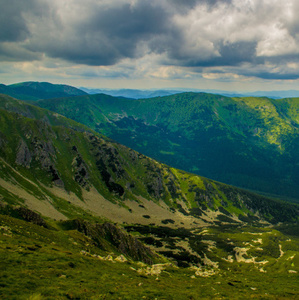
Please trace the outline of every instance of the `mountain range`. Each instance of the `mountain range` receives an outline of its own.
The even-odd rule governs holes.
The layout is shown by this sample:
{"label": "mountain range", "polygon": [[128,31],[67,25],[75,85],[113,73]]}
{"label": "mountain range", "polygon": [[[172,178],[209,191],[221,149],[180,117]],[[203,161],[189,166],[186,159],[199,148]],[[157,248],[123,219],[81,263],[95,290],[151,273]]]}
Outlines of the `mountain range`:
{"label": "mountain range", "polygon": [[175,95],[146,99],[136,100],[109,96],[104,94],[91,95],[72,98],[65,98],[37,101],[35,104],[64,115],[148,156],[174,167],[219,181],[263,193],[298,199],[299,194],[298,127],[299,98],[278,99],[247,97],[232,98],[214,94],[198,93],[181,93]]}
{"label": "mountain range", "polygon": [[[296,299],[299,295],[297,290],[299,254],[297,187],[298,99],[235,98],[203,93],[185,93],[149,99],[137,100],[99,94],[46,99],[53,87],[49,85],[50,89],[39,95],[40,99],[18,100],[6,94],[0,95],[0,254],[4,259],[0,260],[0,298],[37,299],[156,299],[209,299],[214,298],[233,299],[253,297],[271,299]],[[294,197],[293,203],[253,193],[249,188],[265,193]],[[216,181],[218,177],[240,183],[246,190]],[[212,179],[195,174],[206,171]]]}
{"label": "mountain range", "polygon": [[[38,210],[39,199],[44,199],[44,210],[39,212],[47,216],[47,206],[50,214],[57,210],[57,217],[65,218],[72,215],[63,216],[65,207],[55,204],[55,199],[65,191],[64,198],[68,200],[76,198],[76,203],[88,210],[88,196],[110,201],[121,204],[119,209],[124,212],[123,221],[130,222],[135,203],[140,203],[144,206],[148,202],[152,205],[162,200],[166,205],[160,214],[166,219],[167,215],[179,218],[175,223],[180,223],[182,218],[186,219],[191,224],[193,214],[204,222],[217,222],[217,218],[231,220],[228,216],[247,219],[258,214],[264,220],[275,223],[286,220],[296,220],[297,216],[296,206],[285,206],[283,202],[272,200],[201,177],[172,168],[157,162],[131,149],[114,142],[84,126],[55,113],[6,96],[1,96],[1,122],[2,126],[0,143],[1,147],[2,169],[3,178],[8,180],[7,187],[9,191],[11,202],[17,204],[22,193],[15,198],[11,194],[15,189],[15,183],[21,175],[24,181],[20,186],[29,194],[35,191],[36,195],[31,195],[32,207]],[[144,213],[148,209],[140,207],[133,215],[138,222],[149,224],[160,215],[145,218],[139,213]],[[220,209],[219,213],[212,212],[213,217],[208,215],[210,210],[214,211]],[[101,212],[102,216],[107,216],[108,212]],[[261,205],[265,201],[271,205]],[[54,195],[58,188],[59,194]],[[157,222],[163,224],[162,219]],[[147,200],[144,204],[141,199]],[[47,201],[50,196],[51,202]],[[171,209],[172,213],[166,211]]]}
{"label": "mountain range", "polygon": [[206,93],[210,93],[217,94],[230,97],[269,97],[273,99],[289,98],[294,97],[299,97],[299,90],[288,90],[266,91],[242,92],[232,92],[223,90],[207,89],[188,89],[184,88],[178,89],[151,89],[147,90],[133,89],[98,89],[92,88],[80,87],[81,90],[89,94],[97,94],[102,93],[113,96],[118,97],[123,97],[136,99],[149,98],[161,96],[166,96],[185,92]]}

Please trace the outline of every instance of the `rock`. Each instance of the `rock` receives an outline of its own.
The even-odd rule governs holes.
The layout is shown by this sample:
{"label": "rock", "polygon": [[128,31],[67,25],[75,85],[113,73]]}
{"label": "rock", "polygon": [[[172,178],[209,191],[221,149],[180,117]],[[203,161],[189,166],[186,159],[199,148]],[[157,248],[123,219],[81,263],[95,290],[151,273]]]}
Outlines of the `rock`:
{"label": "rock", "polygon": [[[88,178],[89,180],[89,174],[87,165],[80,154],[77,154],[74,158],[72,164],[72,166],[75,172],[74,176],[74,180],[82,186],[83,188],[88,189],[89,187]],[[76,153],[78,153],[77,147],[76,149]],[[73,146],[73,150],[74,148],[76,146]]]}
{"label": "rock", "polygon": [[215,269],[210,269],[199,267],[193,266],[191,267],[190,268],[190,269],[195,271],[195,275],[197,276],[204,277],[209,277],[215,275],[217,273]]}
{"label": "rock", "polygon": [[48,227],[44,219],[38,214],[27,208],[23,207],[18,207],[14,209],[23,220],[24,220],[46,228]]}
{"label": "rock", "polygon": [[29,149],[27,145],[23,139],[21,139],[19,144],[16,156],[16,163],[19,165],[21,165],[28,168],[30,167],[31,159],[32,161],[32,156]]}
{"label": "rock", "polygon": [[110,255],[109,254],[106,258],[107,261],[113,261],[113,257]]}
{"label": "rock", "polygon": [[[98,224],[92,224],[87,221],[81,220],[73,220],[69,225],[73,229],[75,229],[83,233],[87,236],[91,238],[94,243],[100,248],[104,250],[108,250],[106,245],[107,241],[116,248],[118,252],[122,253],[124,257],[129,257],[136,261],[141,261],[147,264],[151,264],[153,263],[152,259],[157,256],[151,249],[142,244],[139,240],[125,232],[116,226],[110,223]],[[104,243],[103,239],[106,240]]]}
{"label": "rock", "polygon": [[174,266],[170,263],[165,263],[167,264],[155,264],[151,266],[148,266],[145,268],[138,269],[137,272],[141,275],[145,275],[149,276],[149,275],[153,276],[157,276],[160,275],[163,270],[165,270],[166,267],[169,267]]}
{"label": "rock", "polygon": [[117,257],[116,256],[115,261],[121,262],[125,262],[128,261],[125,256],[121,255]]}

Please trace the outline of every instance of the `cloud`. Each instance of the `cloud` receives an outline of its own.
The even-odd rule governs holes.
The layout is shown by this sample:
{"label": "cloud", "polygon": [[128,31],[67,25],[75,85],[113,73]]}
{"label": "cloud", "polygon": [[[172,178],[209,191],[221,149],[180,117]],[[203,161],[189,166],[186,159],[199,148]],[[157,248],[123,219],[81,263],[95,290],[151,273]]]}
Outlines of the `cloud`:
{"label": "cloud", "polygon": [[70,3],[66,6],[57,3],[54,12],[48,21],[38,25],[39,20],[34,19],[30,20],[37,23],[30,25],[34,34],[27,47],[29,49],[44,52],[47,56],[61,58],[77,63],[89,65],[113,65],[125,58],[135,58],[144,54],[139,52],[141,44],[167,33],[168,29],[167,17],[167,12],[154,4],[150,1],[138,1],[133,3],[121,1],[117,6],[114,1],[100,5],[96,1],[82,2],[69,0],[73,2],[70,10]]}
{"label": "cloud", "polygon": [[33,61],[41,58],[42,57],[41,53],[37,53],[33,51],[28,50],[18,43],[4,42],[5,43],[0,43],[0,61]]}
{"label": "cloud", "polygon": [[[20,41],[24,40],[29,34],[29,32],[23,15],[23,11],[26,10],[26,5],[22,2],[15,0],[9,1],[9,4],[6,0],[1,0],[0,3],[1,10],[0,11],[0,28],[1,26],[0,35],[0,42]],[[28,2],[30,6],[30,4],[30,0]]]}
{"label": "cloud", "polygon": [[[210,72],[210,68],[217,68],[229,77],[235,78],[229,74],[240,76],[252,76],[264,79],[294,79],[297,71],[293,66],[297,64],[299,59],[299,23],[296,13],[299,8],[298,0],[291,0],[286,3],[279,0],[145,0],[87,0],[83,2],[78,0],[0,0],[0,61],[27,61],[40,60],[46,64],[49,59],[63,60],[72,64],[90,66],[92,70],[85,72],[86,76],[118,76],[133,77],[137,74],[164,78],[169,77],[183,77],[194,76],[198,73],[205,74],[206,78],[217,78],[216,73]],[[99,67],[96,72],[93,67]]]}

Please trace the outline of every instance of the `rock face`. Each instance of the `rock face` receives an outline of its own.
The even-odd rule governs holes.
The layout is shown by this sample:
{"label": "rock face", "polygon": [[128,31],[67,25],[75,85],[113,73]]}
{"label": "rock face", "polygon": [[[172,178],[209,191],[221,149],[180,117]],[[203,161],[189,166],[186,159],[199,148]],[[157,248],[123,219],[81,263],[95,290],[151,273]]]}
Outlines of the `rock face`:
{"label": "rock face", "polygon": [[86,189],[88,189],[89,185],[88,178],[89,180],[89,174],[87,165],[84,161],[76,146],[73,146],[72,149],[73,153],[74,151],[75,156],[72,163],[72,167],[75,173],[74,175],[74,179],[78,184],[79,182],[80,186]]}
{"label": "rock face", "polygon": [[0,202],[0,210],[1,214],[9,215],[16,218],[21,219],[25,221],[30,222],[37,225],[42,226],[46,228],[48,227],[45,221],[40,215],[33,211],[25,207],[17,206],[13,206],[3,203]]}
{"label": "rock face", "polygon": [[111,223],[106,223],[101,225],[99,229],[103,237],[107,240],[112,244],[116,246],[119,251],[125,255],[131,257],[135,260],[142,261],[148,264],[152,264],[153,262],[151,258],[155,255],[149,248],[145,247],[142,243],[132,236],[125,233]]}
{"label": "rock face", "polygon": [[30,167],[31,159],[32,161],[32,156],[29,149],[27,145],[24,141],[25,140],[21,139],[19,144],[16,156],[16,162],[19,166],[20,165],[24,166],[28,168]]}
{"label": "rock face", "polygon": [[153,264],[153,258],[157,255],[139,241],[137,239],[126,233],[116,226],[110,223],[98,224],[92,224],[86,221],[80,220],[73,220],[75,221],[66,221],[70,224],[71,223],[71,229],[75,229],[83,233],[91,238],[97,246],[106,250],[106,245],[105,241],[109,242],[112,245],[117,248],[117,250],[126,256],[131,258],[136,261],[141,261],[148,264]]}
{"label": "rock face", "polygon": [[35,137],[31,139],[29,147],[26,142],[22,139],[20,140],[16,155],[16,161],[15,159],[16,164],[21,165],[29,169],[31,165],[30,165],[33,160],[40,162],[42,168],[48,171],[48,172],[52,177],[52,182],[58,186],[63,187],[64,186],[63,182],[60,177],[57,169],[55,165],[55,150],[53,144],[49,141],[44,141]]}
{"label": "rock face", "polygon": [[126,178],[128,176],[122,166],[124,162],[122,160],[117,150],[111,145],[101,143],[99,139],[94,136],[89,135],[89,139],[94,148],[93,150],[96,158],[96,164],[97,168],[100,172],[102,179],[106,185],[109,191],[110,192],[116,195],[121,196],[123,195],[125,191],[123,186],[116,182],[118,180],[122,178]]}
{"label": "rock face", "polygon": [[45,221],[40,215],[36,213],[31,210],[24,207],[18,207],[14,210],[19,214],[20,217],[26,221],[33,223],[40,226],[47,227],[47,225]]}

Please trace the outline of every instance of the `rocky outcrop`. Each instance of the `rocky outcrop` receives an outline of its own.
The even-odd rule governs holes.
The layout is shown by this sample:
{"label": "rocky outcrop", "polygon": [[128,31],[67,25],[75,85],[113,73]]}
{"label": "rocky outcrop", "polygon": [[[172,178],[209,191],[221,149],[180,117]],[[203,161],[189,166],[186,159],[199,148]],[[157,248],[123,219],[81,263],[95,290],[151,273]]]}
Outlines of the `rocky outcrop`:
{"label": "rocky outcrop", "polygon": [[47,224],[43,218],[37,213],[25,207],[18,206],[14,206],[10,205],[0,202],[0,213],[6,215],[12,216],[12,217],[16,218],[47,228]]}
{"label": "rocky outcrop", "polygon": [[28,168],[30,167],[30,164],[32,159],[32,155],[27,145],[23,139],[21,139],[17,150],[16,159],[16,164],[21,165]]}
{"label": "rocky outcrop", "polygon": [[147,172],[145,178],[145,182],[148,194],[157,199],[159,199],[165,191],[165,187],[163,185],[163,177],[161,168],[160,168],[154,163],[153,163],[150,159],[146,165],[145,165]]}
{"label": "rocky outcrop", "polygon": [[44,219],[38,214],[27,208],[23,207],[19,207],[15,208],[15,210],[19,215],[19,217],[26,221],[33,223],[40,226],[47,227],[47,225]]}
{"label": "rocky outcrop", "polygon": [[46,169],[51,167],[50,166],[54,163],[52,163],[51,156],[53,157],[55,155],[55,151],[53,146],[51,142],[38,139],[39,138],[33,138],[31,142],[31,146],[32,145],[35,158],[37,160],[40,162],[42,167]]}
{"label": "rocky outcrop", "polygon": [[149,248],[145,246],[138,240],[125,232],[118,227],[110,223],[98,224],[92,224],[86,221],[82,220],[65,221],[69,229],[75,229],[81,232],[90,237],[97,246],[107,251],[107,242],[115,247],[119,252],[128,257],[136,261],[141,261],[148,264],[152,264],[154,257],[157,255],[149,249]]}
{"label": "rocky outcrop", "polygon": [[51,141],[45,141],[34,137],[31,142],[31,146],[33,147],[33,153],[35,160],[40,162],[42,168],[48,171],[52,178],[51,178],[53,183],[60,187],[64,187],[64,184],[55,165],[55,149]]}
{"label": "rocky outcrop", "polygon": [[117,247],[118,250],[126,256],[128,256],[135,260],[144,262],[148,264],[153,264],[152,258],[156,255],[152,251],[135,238],[119,229],[119,228],[110,223],[104,223],[106,224],[100,225],[99,230],[104,238],[112,244]]}
{"label": "rocky outcrop", "polygon": [[74,171],[74,179],[78,184],[79,182],[80,186],[86,189],[90,186],[88,181],[89,177],[89,174],[87,164],[85,163],[76,146],[72,146],[72,151],[76,154],[74,158],[72,163],[72,167]]}
{"label": "rocky outcrop", "polygon": [[123,186],[117,182],[120,180],[128,177],[123,167],[125,163],[119,154],[117,150],[113,145],[109,143],[105,143],[99,138],[90,134],[86,134],[89,140],[93,147],[93,151],[96,159],[96,164],[97,168],[101,175],[102,179],[106,185],[109,191],[114,194],[119,196],[123,196],[125,190]]}

